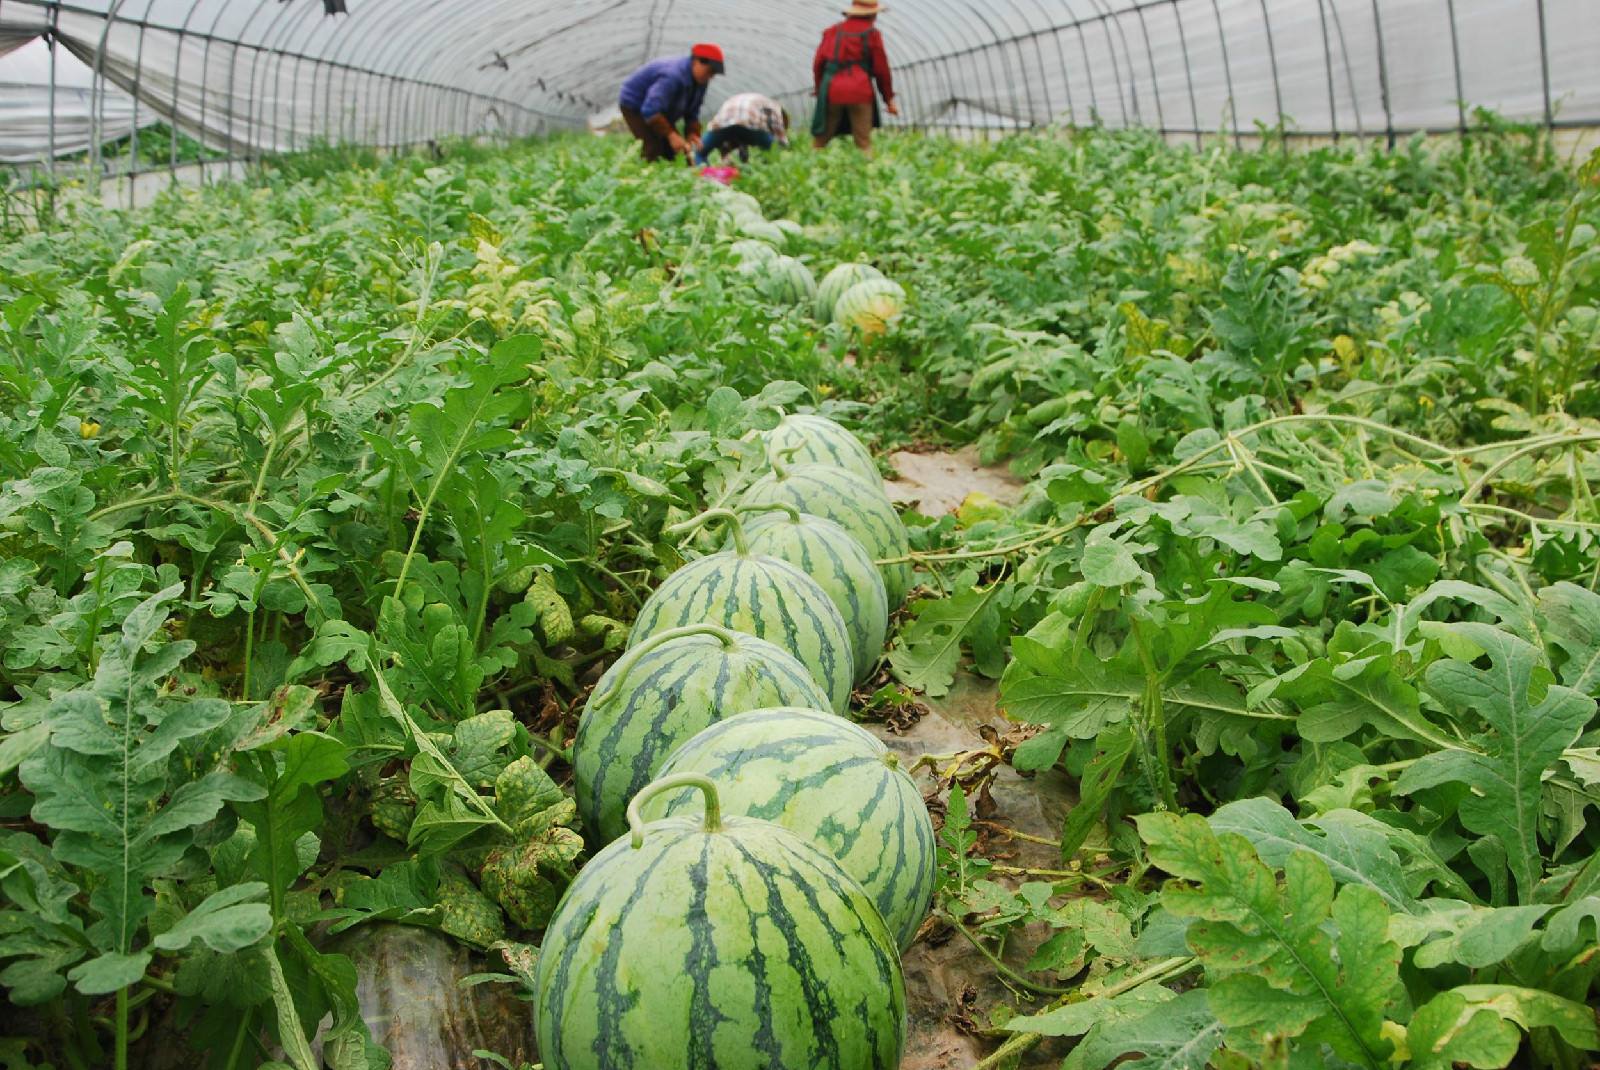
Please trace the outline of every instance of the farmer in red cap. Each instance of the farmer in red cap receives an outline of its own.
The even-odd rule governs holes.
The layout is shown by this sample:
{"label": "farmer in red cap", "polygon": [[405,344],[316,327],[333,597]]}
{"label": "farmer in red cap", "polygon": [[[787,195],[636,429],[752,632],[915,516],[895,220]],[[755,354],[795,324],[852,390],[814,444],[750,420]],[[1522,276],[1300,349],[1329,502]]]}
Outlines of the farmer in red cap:
{"label": "farmer in red cap", "polygon": [[[623,83],[619,102],[622,115],[631,133],[641,142],[644,160],[653,161],[688,155],[701,144],[700,112],[708,85],[714,76],[724,71],[723,50],[715,44],[701,43],[693,45],[690,55],[657,59],[638,69]],[[676,127],[681,121],[686,125],[681,135]]]}
{"label": "farmer in red cap", "polygon": [[891,73],[882,38],[874,22],[883,9],[877,0],[857,0],[843,13],[846,19],[826,29],[814,57],[814,83],[817,102],[812,124],[816,148],[822,148],[847,125],[859,150],[871,153],[871,130],[880,124],[876,94],[880,92],[889,115],[900,114],[894,99]]}

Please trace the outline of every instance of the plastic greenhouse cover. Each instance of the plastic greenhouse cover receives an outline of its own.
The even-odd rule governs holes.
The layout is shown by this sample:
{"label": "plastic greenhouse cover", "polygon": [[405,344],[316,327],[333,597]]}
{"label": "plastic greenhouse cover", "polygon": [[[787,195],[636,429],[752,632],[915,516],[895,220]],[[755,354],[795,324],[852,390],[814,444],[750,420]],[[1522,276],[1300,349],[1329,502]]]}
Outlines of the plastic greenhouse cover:
{"label": "plastic greenhouse cover", "polygon": [[[0,163],[24,163],[44,157],[52,147],[51,128],[53,110],[55,156],[65,156],[86,151],[91,144],[91,121],[94,78],[92,69],[64,49],[56,54],[54,106],[51,99],[51,51],[43,39],[35,37],[0,55]],[[106,87],[100,131],[107,141],[127,136],[135,126],[134,98],[112,87]],[[148,108],[137,118],[141,127],[160,121]]]}
{"label": "plastic greenhouse cover", "polygon": [[[1585,0],[892,0],[881,19],[906,124],[1004,129],[1056,121],[1155,126],[1169,131],[1253,129],[1257,122],[1321,135],[1456,128],[1470,106],[1487,106],[1511,119],[1600,122],[1600,3]],[[619,82],[642,61],[684,52],[694,40],[715,39],[728,53],[728,73],[712,88],[711,108],[726,94],[756,89],[779,97],[799,116],[810,106],[810,56],[823,28],[840,16],[838,0],[565,0],[346,0],[348,14],[327,15],[323,0],[62,0],[56,30],[61,43],[158,116],[217,148],[243,152],[299,147],[319,138],[401,143],[446,133],[531,132],[581,124],[613,108]],[[43,0],[2,0],[0,40],[39,33],[53,5]],[[0,151],[12,158],[38,146],[36,129],[0,125]]]}

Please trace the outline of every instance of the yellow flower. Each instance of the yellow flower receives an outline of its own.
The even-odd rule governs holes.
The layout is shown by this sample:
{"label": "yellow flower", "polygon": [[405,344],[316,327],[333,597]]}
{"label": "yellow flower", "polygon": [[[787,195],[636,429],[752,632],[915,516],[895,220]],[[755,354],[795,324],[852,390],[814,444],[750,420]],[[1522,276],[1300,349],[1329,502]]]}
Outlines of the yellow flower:
{"label": "yellow flower", "polygon": [[82,420],[80,423],[80,437],[83,439],[90,439],[98,436],[102,426],[97,422],[93,422],[88,420]]}

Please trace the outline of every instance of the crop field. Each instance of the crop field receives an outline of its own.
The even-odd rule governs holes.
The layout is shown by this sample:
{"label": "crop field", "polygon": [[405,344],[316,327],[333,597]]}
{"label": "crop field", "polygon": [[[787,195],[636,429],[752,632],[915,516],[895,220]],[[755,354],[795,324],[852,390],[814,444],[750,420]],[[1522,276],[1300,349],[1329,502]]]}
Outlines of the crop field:
{"label": "crop field", "polygon": [[[891,135],[875,159],[799,150],[755,160],[730,190],[678,168],[644,169],[616,139],[559,139],[349,165],[332,154],[285,158],[245,183],[171,193],[132,213],[59,203],[50,225],[0,239],[0,1068],[11,1070],[486,1067],[839,1070],[1594,1067],[1600,958],[1600,160],[1563,160],[1540,135],[1488,127],[1459,139],[1252,153],[1099,130],[980,143]],[[447,1007],[386,1015],[370,949],[398,934],[442,948],[420,979]],[[951,509],[890,504],[891,455],[963,464]]]}

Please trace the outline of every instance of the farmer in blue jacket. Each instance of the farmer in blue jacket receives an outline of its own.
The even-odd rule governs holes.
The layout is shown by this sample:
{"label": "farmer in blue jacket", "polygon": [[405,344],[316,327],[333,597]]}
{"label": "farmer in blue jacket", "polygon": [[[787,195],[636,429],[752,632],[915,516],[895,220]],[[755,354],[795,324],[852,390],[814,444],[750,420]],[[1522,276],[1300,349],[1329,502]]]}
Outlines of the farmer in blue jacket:
{"label": "farmer in blue jacket", "polygon": [[[631,133],[641,142],[644,160],[653,161],[688,155],[701,145],[700,112],[710,80],[725,69],[722,49],[714,44],[702,43],[694,45],[689,56],[658,59],[646,64],[629,76],[622,86],[619,103],[622,115]],[[677,128],[679,122],[686,124],[682,135]]]}

